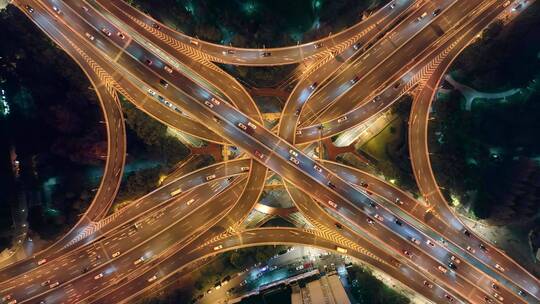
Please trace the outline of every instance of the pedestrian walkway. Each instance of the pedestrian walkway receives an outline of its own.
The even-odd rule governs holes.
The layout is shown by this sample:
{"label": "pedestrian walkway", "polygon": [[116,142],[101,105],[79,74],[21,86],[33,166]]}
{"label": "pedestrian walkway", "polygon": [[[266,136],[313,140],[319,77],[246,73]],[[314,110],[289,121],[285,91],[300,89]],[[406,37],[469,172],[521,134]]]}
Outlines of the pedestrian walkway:
{"label": "pedestrian walkway", "polygon": [[460,83],[453,79],[451,75],[446,75],[445,78],[454,88],[461,92],[461,94],[466,98],[465,109],[468,111],[470,111],[472,107],[472,102],[476,99],[480,98],[485,99],[504,99],[515,94],[521,91],[518,89],[511,89],[506,91],[495,93],[490,93],[478,91],[470,87]]}

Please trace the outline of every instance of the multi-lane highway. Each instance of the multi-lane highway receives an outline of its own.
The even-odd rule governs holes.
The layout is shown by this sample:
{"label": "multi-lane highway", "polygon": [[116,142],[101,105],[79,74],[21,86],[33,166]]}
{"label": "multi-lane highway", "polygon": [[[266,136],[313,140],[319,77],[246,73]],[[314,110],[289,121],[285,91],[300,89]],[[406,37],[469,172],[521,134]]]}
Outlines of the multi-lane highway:
{"label": "multi-lane highway", "polygon": [[[163,123],[194,136],[218,143],[233,144],[251,157],[214,165],[180,177],[107,218],[101,219],[115,196],[126,152],[119,103],[102,103],[108,121],[109,151],[108,170],[85,223],[78,225],[56,245],[32,258],[0,270],[3,297],[31,303],[112,303],[128,301],[156,283],[166,282],[195,262],[226,250],[263,244],[304,244],[334,250],[346,248],[347,253],[374,265],[435,302],[454,301],[477,303],[540,303],[539,280],[495,248],[469,232],[447,207],[442,196],[432,199],[428,195],[438,189],[429,164],[425,133],[429,106],[436,84],[452,60],[483,28],[517,3],[492,0],[415,1],[401,0],[391,1],[370,17],[347,30],[320,41],[296,46],[264,50],[231,48],[204,42],[171,30],[121,1],[39,0],[20,0],[15,3],[33,22],[76,60],[98,88],[104,88],[114,97],[117,93]],[[358,170],[312,158],[306,154],[310,147],[303,144],[334,135],[358,125],[389,106],[416,85],[424,88],[411,114],[411,157],[419,185],[431,205],[425,206],[391,185]],[[302,61],[308,58],[314,67],[301,78],[287,101],[276,133],[265,128],[259,110],[245,88],[210,61],[247,65],[275,65]],[[262,193],[268,168],[286,180],[286,188],[297,207],[315,228],[311,230],[279,229],[245,230],[247,217]]]}

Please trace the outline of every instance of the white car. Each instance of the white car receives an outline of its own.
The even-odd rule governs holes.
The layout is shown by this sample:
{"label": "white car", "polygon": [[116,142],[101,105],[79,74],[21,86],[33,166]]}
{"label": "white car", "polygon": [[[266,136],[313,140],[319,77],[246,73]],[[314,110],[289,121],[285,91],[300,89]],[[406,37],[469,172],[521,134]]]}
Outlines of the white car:
{"label": "white car", "polygon": [[211,101],[216,105],[220,105],[220,101],[213,97],[212,96]]}
{"label": "white car", "polygon": [[255,130],[257,127],[256,125],[250,122],[249,122],[246,124],[250,127]]}
{"label": "white car", "polygon": [[44,264],[48,261],[46,259],[42,259],[38,261],[37,264],[40,265]]}
{"label": "white car", "polygon": [[426,240],[426,244],[430,245],[432,247],[436,246],[435,245],[431,240]]}
{"label": "white car", "polygon": [[382,221],[384,221],[384,218],[378,214],[375,214],[374,216],[377,220]]}
{"label": "white car", "polygon": [[111,31],[106,28],[102,28],[101,30],[106,36],[110,37],[112,35]]}
{"label": "white car", "polygon": [[54,283],[53,282],[50,286],[49,284],[49,288],[51,288],[51,289],[56,287],[59,286],[59,282],[58,281]]}
{"label": "white car", "polygon": [[205,103],[205,106],[206,104],[209,108],[213,108],[215,106],[213,104],[208,101],[203,102]]}
{"label": "white car", "polygon": [[204,178],[208,181],[212,180],[216,178],[216,175],[214,174],[210,175],[205,177],[207,178]]}
{"label": "white car", "polygon": [[194,45],[199,45],[199,42],[195,40],[192,40],[191,38],[190,43]]}
{"label": "white car", "polygon": [[193,199],[188,200],[186,204],[189,206],[191,204],[196,200],[192,198]]}
{"label": "white car", "polygon": [[505,270],[501,265],[497,264],[495,264],[495,268],[501,271],[502,272],[506,271]]}
{"label": "white car", "polygon": [[217,246],[216,246],[212,249],[215,251],[219,250],[223,248],[223,245],[219,245]]}
{"label": "white car", "polygon": [[290,154],[296,157],[298,157],[298,153],[292,149],[290,149],[289,152]]}
{"label": "white car", "polygon": [[461,261],[456,256],[452,255],[450,259],[456,264],[460,264]]}
{"label": "white car", "polygon": [[156,94],[156,92],[151,89],[148,89],[147,91],[151,96],[155,96]]}
{"label": "white car", "polygon": [[157,279],[157,275],[155,275],[151,277],[148,279],[148,282],[152,282],[156,280]]}
{"label": "white car", "polygon": [[93,41],[95,38],[95,37],[87,32],[86,31],[85,35],[89,40]]}
{"label": "white car", "polygon": [[373,225],[375,223],[371,218],[367,217],[366,219],[369,224]]}
{"label": "white car", "polygon": [[444,274],[448,273],[447,272],[447,269],[444,267],[439,265],[437,268],[438,270]]}
{"label": "white car", "polygon": [[300,265],[296,267],[297,272],[298,271],[304,269],[304,265]]}
{"label": "white car", "polygon": [[336,208],[338,207],[336,203],[330,200],[329,199],[328,203],[331,207]]}
{"label": "white car", "polygon": [[349,118],[346,116],[344,116],[340,118],[336,121],[339,123],[341,123],[347,120]]}
{"label": "white car", "polygon": [[61,14],[61,11],[58,7],[54,6],[52,8],[55,13],[59,15]]}
{"label": "white car", "polygon": [[302,133],[302,131],[301,130],[297,130],[295,134],[297,135],[301,135]]}
{"label": "white car", "polygon": [[413,237],[412,238],[411,236],[410,241],[418,245],[420,245],[420,241],[417,239]]}
{"label": "white car", "polygon": [[247,126],[240,122],[236,124],[238,125],[237,126],[241,129],[245,131],[247,130]]}
{"label": "white car", "polygon": [[94,276],[95,281],[96,280],[102,278],[104,276],[103,273],[99,273],[98,275]]}
{"label": "white car", "polygon": [[119,256],[120,254],[120,252],[118,251],[112,254],[113,259],[114,258]]}
{"label": "white car", "polygon": [[121,32],[117,32],[117,36],[123,40],[125,39],[125,34]]}
{"label": "white car", "polygon": [[146,260],[144,256],[141,256],[139,259],[135,260],[133,264],[135,265],[139,265],[137,264],[144,262]]}
{"label": "white car", "polygon": [[299,160],[291,156],[289,159],[291,162],[297,165],[299,165],[300,161],[299,163]]}
{"label": "white car", "polygon": [[173,69],[170,67],[166,65],[164,65],[164,70],[170,74],[171,74],[173,73]]}
{"label": "white car", "polygon": [[322,168],[318,167],[320,166],[314,165],[314,167],[313,167],[317,172],[322,173]]}
{"label": "white car", "polygon": [[250,167],[241,167],[241,171],[245,172],[248,171],[249,171]]}

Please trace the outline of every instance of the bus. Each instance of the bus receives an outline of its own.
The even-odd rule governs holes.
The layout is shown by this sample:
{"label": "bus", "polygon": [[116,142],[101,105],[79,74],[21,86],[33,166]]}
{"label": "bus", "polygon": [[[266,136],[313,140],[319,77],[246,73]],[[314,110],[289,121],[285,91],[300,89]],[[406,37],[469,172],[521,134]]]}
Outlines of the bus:
{"label": "bus", "polygon": [[344,254],[347,253],[347,249],[337,246],[336,248],[336,252],[337,251]]}

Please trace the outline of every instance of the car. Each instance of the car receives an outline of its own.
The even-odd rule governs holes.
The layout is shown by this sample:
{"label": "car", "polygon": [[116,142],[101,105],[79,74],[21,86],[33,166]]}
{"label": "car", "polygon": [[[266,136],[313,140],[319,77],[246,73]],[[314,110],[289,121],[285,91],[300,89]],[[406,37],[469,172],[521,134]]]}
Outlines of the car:
{"label": "car", "polygon": [[133,264],[135,265],[139,265],[138,264],[143,262],[147,259],[143,256],[141,256],[141,257],[136,260],[135,260]]}
{"label": "car", "polygon": [[468,251],[474,254],[475,252],[475,250],[470,246],[468,246],[466,247],[467,251]]}
{"label": "car", "polygon": [[402,82],[398,80],[394,85],[393,88],[396,89],[397,89],[401,86]]}
{"label": "car", "polygon": [[222,54],[225,55],[231,55],[235,54],[235,51],[231,49],[226,50],[222,51]]}
{"label": "car", "polygon": [[33,13],[34,11],[34,9],[29,5],[25,5],[25,9],[30,13]]}
{"label": "car", "polygon": [[194,198],[191,199],[186,202],[186,203],[188,206],[192,204],[195,200]]}
{"label": "car", "polygon": [[519,295],[523,297],[526,297],[526,294],[523,290],[519,289],[518,292]]}
{"label": "car", "polygon": [[301,110],[299,107],[295,112],[294,116],[295,114],[295,116],[299,116],[301,112]]}
{"label": "car", "polygon": [[332,189],[336,189],[336,187],[332,182],[328,181],[327,184],[328,187]]}
{"label": "car", "polygon": [[147,58],[144,60],[144,63],[149,66],[151,66],[153,62],[153,61]]}
{"label": "car", "polygon": [[85,12],[89,12],[89,11],[88,7],[87,7],[83,5],[82,8]]}
{"label": "car", "polygon": [[60,283],[58,281],[56,282],[55,282],[50,285],[49,286],[50,289],[54,288],[58,286],[59,286]]}
{"label": "car", "polygon": [[493,296],[497,299],[502,302],[503,300],[504,302],[504,299],[500,294],[496,293],[494,293]]}
{"label": "car", "polygon": [[217,99],[213,97],[209,100],[212,100],[210,101],[216,105],[220,105],[220,101]]}
{"label": "car", "polygon": [[112,254],[113,259],[114,258],[119,256],[120,254],[120,252],[118,251]]}
{"label": "car", "polygon": [[445,294],[445,298],[450,302],[453,302],[454,300],[454,298],[447,294]]}
{"label": "car", "polygon": [[500,264],[495,264],[495,268],[501,271],[502,272],[506,271],[505,270]]}
{"label": "car", "polygon": [[147,280],[148,282],[152,282],[156,280],[157,279],[157,275],[154,275]]}
{"label": "car", "polygon": [[402,250],[403,254],[408,257],[411,258],[412,258],[412,253],[410,251],[406,250]]}
{"label": "car", "polygon": [[373,225],[375,223],[371,218],[367,217],[366,219],[369,224]]}
{"label": "car", "polygon": [[480,243],[479,246],[483,251],[487,252],[488,250],[486,246],[484,244]]}
{"label": "car", "polygon": [[239,169],[243,172],[249,171],[250,169],[250,167],[242,167]]}
{"label": "car", "polygon": [[315,49],[318,49],[324,46],[325,45],[321,42],[317,42],[319,43],[315,43],[314,46]]}
{"label": "car", "polygon": [[302,131],[300,130],[298,130],[294,133],[297,135],[301,135],[302,133]]}
{"label": "car", "polygon": [[360,185],[365,188],[368,188],[369,187],[368,183],[364,182],[361,182]]}
{"label": "car", "polygon": [[156,92],[154,90],[150,89],[147,90],[147,91],[151,96],[155,96],[156,94]]}
{"label": "car", "polygon": [[431,240],[427,239],[429,240],[426,240],[426,244],[431,245],[429,246],[433,247],[435,246],[435,242],[434,244]]}
{"label": "car", "polygon": [[38,265],[42,265],[46,263],[47,261],[47,259],[42,259],[37,262]]}
{"label": "car", "polygon": [[121,39],[124,40],[125,38],[125,34],[121,32],[117,32],[117,36]]}
{"label": "car", "polygon": [[217,246],[216,246],[212,249],[215,251],[219,250],[223,248],[223,245],[219,245]]}
{"label": "car", "polygon": [[396,5],[395,2],[393,2],[390,4],[390,8],[393,9],[394,9]]}
{"label": "car", "polygon": [[314,82],[314,83],[310,85],[310,89],[314,90],[315,89],[317,88],[318,84],[318,82]]}
{"label": "car", "polygon": [[159,82],[162,87],[166,88],[168,87],[168,83],[163,79],[160,79]]}
{"label": "car", "polygon": [[208,181],[212,180],[216,178],[216,175],[214,174],[210,175],[205,177],[206,181]]}
{"label": "car", "polygon": [[378,214],[375,214],[374,216],[377,220],[382,221],[384,221],[384,218]]}
{"label": "car", "polygon": [[291,162],[297,165],[299,165],[300,161],[299,163],[299,160],[292,156],[288,159],[291,161]]}
{"label": "car", "polygon": [[256,125],[250,122],[249,122],[246,124],[250,127],[255,130],[257,127]]}
{"label": "car", "polygon": [[153,22],[152,25],[153,28],[156,29],[161,29],[160,25],[155,22]]}
{"label": "car", "polygon": [[254,154],[259,158],[262,159],[264,158],[264,156],[260,151],[256,150],[255,150]]}
{"label": "car", "polygon": [[464,235],[468,237],[471,237],[471,233],[466,229],[464,229],[463,232]]}
{"label": "car", "polygon": [[85,36],[90,40],[92,41],[96,38],[94,36],[87,32],[86,31]]}
{"label": "car", "polygon": [[423,285],[429,288],[433,288],[433,284],[432,284],[426,280],[424,280],[423,283]]}
{"label": "car", "polygon": [[163,66],[165,67],[163,67],[166,72],[170,74],[174,73],[173,72],[173,69],[170,67],[166,65]]}
{"label": "car", "polygon": [[396,198],[395,201],[395,203],[399,205],[403,205],[403,202],[398,198]]}
{"label": "car", "polygon": [[105,34],[105,35],[110,37],[112,35],[111,31],[104,27],[102,29],[101,27],[101,32]]}
{"label": "car", "polygon": [[337,229],[342,230],[343,228],[343,227],[340,223],[336,223],[334,224]]}
{"label": "car", "polygon": [[190,44],[192,44],[198,46],[199,44],[200,43],[196,40],[191,39],[189,40]]}
{"label": "car", "polygon": [[296,157],[298,157],[298,153],[292,149],[290,149],[289,152],[290,154]]}
{"label": "car", "polygon": [[520,9],[522,7],[522,3],[517,4],[514,8],[513,6],[512,11],[516,11]]}
{"label": "car", "polygon": [[50,280],[47,280],[43,282],[42,281],[41,286],[51,285],[50,284]]}
{"label": "car", "polygon": [[304,269],[304,265],[300,265],[296,267],[295,270],[298,271]]}
{"label": "car", "polygon": [[237,126],[241,129],[245,131],[247,130],[247,126],[240,122],[236,124],[238,125]]}
{"label": "car", "polygon": [[398,219],[396,218],[394,221],[395,224],[399,226],[402,226],[402,222]]}
{"label": "car", "polygon": [[94,276],[95,281],[96,280],[102,278],[104,276],[103,273],[99,273],[98,275]]}
{"label": "car", "polygon": [[460,258],[459,260],[456,256],[452,255],[450,258],[450,260],[454,262],[455,264],[459,264],[461,263]]}
{"label": "car", "polygon": [[434,10],[432,14],[434,15],[432,16],[436,16],[441,12],[441,8],[438,8]]}
{"label": "car", "polygon": [[375,209],[379,209],[378,205],[375,203],[371,201],[369,203],[370,207],[371,207]]}
{"label": "car", "polygon": [[487,303],[494,303],[493,299],[489,298],[488,296],[484,296],[484,301]]}
{"label": "car", "polygon": [[340,118],[336,121],[339,123],[341,123],[347,120],[349,118],[346,116],[344,116]]}
{"label": "car", "polygon": [[315,168],[313,169],[320,173],[322,173],[323,172],[321,167],[320,167],[316,165],[315,164],[313,168]]}
{"label": "car", "polygon": [[420,21],[427,16],[427,12],[423,12],[425,13],[421,13],[423,14],[417,18],[416,21]]}
{"label": "car", "polygon": [[335,209],[338,207],[336,203],[331,200],[328,200],[328,205],[329,205]]}
{"label": "car", "polygon": [[61,14],[61,10],[56,6],[53,6],[52,8],[55,13],[59,15]]}
{"label": "car", "polygon": [[447,273],[447,269],[444,267],[439,265],[438,267],[437,265],[437,269],[442,273],[445,274]]}
{"label": "car", "polygon": [[420,240],[417,239],[413,237],[410,237],[410,241],[418,245],[420,245]]}
{"label": "car", "polygon": [[357,43],[353,45],[353,49],[355,50],[359,50],[361,46],[361,43]]}
{"label": "car", "polygon": [[360,77],[358,75],[356,76],[352,79],[350,80],[351,84],[354,84],[359,81]]}
{"label": "car", "polygon": [[271,52],[263,52],[262,55],[262,57],[270,57],[271,56]]}
{"label": "car", "polygon": [[16,301],[18,300],[14,299],[6,303],[9,304],[15,304],[18,302]]}
{"label": "car", "polygon": [[448,266],[449,268],[455,270],[457,270],[457,267],[454,263],[450,262],[449,261]]}
{"label": "car", "polygon": [[206,100],[204,103],[206,105],[210,108],[213,108],[215,106],[213,104]]}

